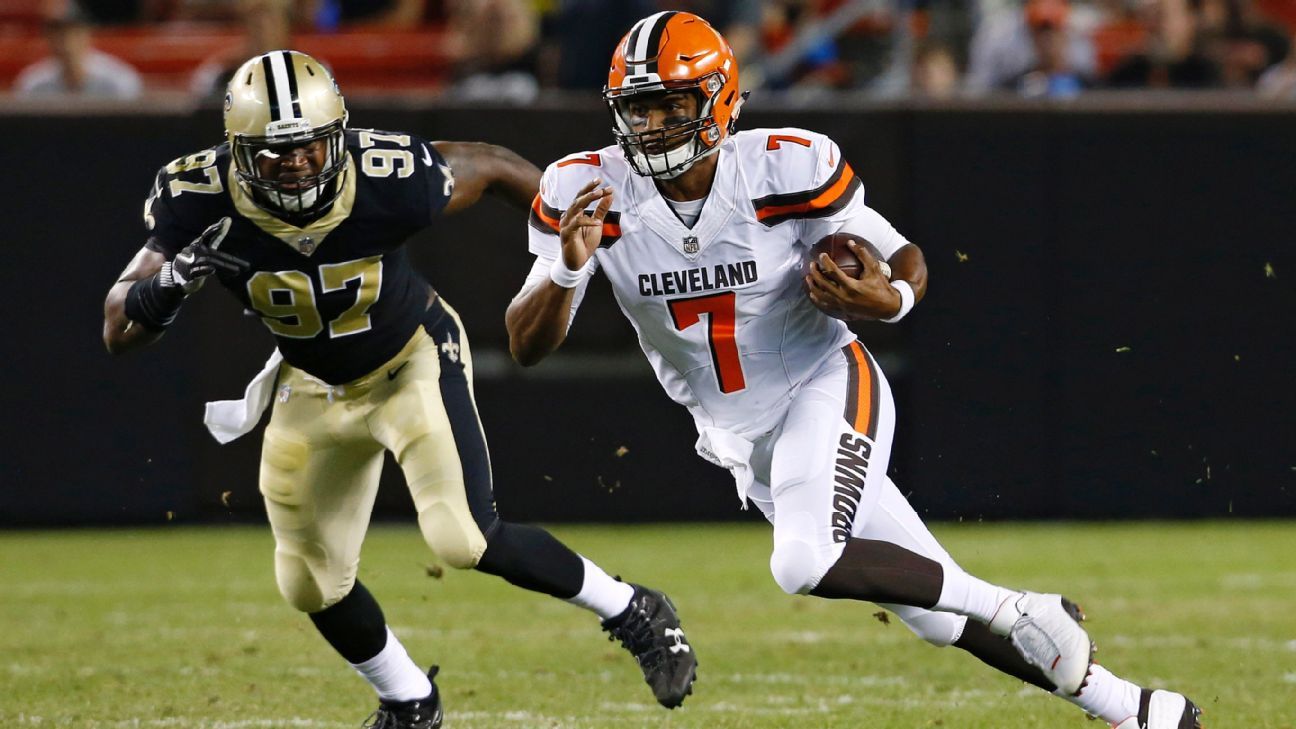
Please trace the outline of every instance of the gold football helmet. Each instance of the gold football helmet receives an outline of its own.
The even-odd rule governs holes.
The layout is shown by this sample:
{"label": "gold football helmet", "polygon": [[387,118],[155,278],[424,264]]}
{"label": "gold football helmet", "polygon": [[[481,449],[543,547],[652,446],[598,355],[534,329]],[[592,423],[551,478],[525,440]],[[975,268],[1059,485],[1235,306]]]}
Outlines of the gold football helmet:
{"label": "gold football helmet", "polygon": [[[346,172],[345,131],[348,115],[343,97],[331,74],[317,59],[298,51],[278,50],[249,59],[236,71],[229,84],[224,104],[224,124],[238,179],[252,190],[255,203],[272,213],[301,216],[326,206],[336,198],[341,187],[339,177]],[[276,156],[319,140],[326,140],[326,159],[319,173],[310,177],[287,180],[265,178],[259,172],[258,159],[264,155]]]}

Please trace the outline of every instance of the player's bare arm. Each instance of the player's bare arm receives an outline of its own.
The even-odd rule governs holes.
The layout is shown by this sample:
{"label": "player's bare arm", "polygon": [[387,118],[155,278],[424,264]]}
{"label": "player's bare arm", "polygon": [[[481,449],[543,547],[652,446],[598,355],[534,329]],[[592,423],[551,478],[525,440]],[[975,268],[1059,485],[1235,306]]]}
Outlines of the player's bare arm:
{"label": "player's bare arm", "polygon": [[156,274],[161,268],[166,259],[162,254],[143,246],[132,259],[107,294],[104,305],[103,341],[108,351],[113,354],[119,354],[138,349],[151,344],[161,338],[163,331],[155,332],[134,324],[125,313],[125,304],[128,292],[133,284]]}
{"label": "player's bare arm", "polygon": [[497,195],[502,199],[523,209],[528,208],[538,190],[541,172],[537,167],[511,150],[495,145],[480,143],[438,141],[431,144],[445,160],[454,178],[453,194],[444,211],[449,215],[465,209],[476,203],[486,193]]}
{"label": "player's bare arm", "polygon": [[927,285],[927,269],[921,249],[912,243],[905,245],[886,261],[891,269],[890,279],[884,275],[877,261],[866,251],[851,241],[848,246],[865,265],[864,273],[857,279],[848,276],[825,254],[820,255],[816,266],[810,266],[806,278],[807,294],[814,305],[825,312],[847,319],[890,319],[900,312],[902,301],[900,292],[891,284],[895,281],[907,281],[913,291],[915,303],[924,297]]}
{"label": "player's bare arm", "polygon": [[[570,310],[577,288],[561,286],[552,279],[543,281],[515,299],[506,312],[506,325],[509,333],[511,354],[518,363],[527,366],[536,364],[559,347],[565,339]],[[607,187],[600,187],[602,180],[596,179],[586,184],[560,218],[561,263],[569,271],[579,271],[588,263],[602,240],[603,221],[612,204],[614,191]],[[596,207],[588,214],[591,205]]]}

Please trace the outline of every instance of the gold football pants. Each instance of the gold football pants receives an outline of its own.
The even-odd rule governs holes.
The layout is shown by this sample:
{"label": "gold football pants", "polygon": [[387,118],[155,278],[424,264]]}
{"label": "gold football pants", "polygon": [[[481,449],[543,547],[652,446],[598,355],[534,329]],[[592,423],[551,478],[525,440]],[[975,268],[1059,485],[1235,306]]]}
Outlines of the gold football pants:
{"label": "gold football pants", "polygon": [[276,542],[275,562],[278,586],[285,599],[298,610],[317,613],[349,594],[357,575],[360,551],[375,500],[385,450],[390,450],[403,470],[426,542],[441,559],[457,568],[473,568],[486,550],[486,535],[497,521],[492,494],[489,457],[473,399],[470,348],[458,315],[439,298],[430,305],[424,322],[398,355],[368,375],[333,387],[285,363],[279,374],[272,417],[265,431],[259,482]]}

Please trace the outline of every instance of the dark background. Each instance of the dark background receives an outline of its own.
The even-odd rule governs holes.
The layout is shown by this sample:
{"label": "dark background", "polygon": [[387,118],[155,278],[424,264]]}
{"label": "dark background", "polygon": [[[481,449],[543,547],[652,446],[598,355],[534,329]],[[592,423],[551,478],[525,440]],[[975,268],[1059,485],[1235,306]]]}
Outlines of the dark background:
{"label": "dark background", "polygon": [[[1083,106],[984,109],[889,106],[791,113],[751,108],[743,127],[792,125],[827,133],[840,143],[868,189],[869,201],[926,251],[932,279],[927,298],[902,325],[860,327],[865,343],[878,353],[896,391],[899,420],[892,476],[924,516],[963,519],[1296,516],[1296,285],[1296,113],[1171,108],[1134,112]],[[0,116],[4,277],[11,326],[5,341],[0,526],[259,519],[256,481],[260,431],[222,448],[201,427],[203,401],[237,396],[272,348],[271,337],[224,293],[206,290],[189,302],[164,341],[146,351],[114,359],[100,343],[102,296],[144,240],[141,206],[159,165],[220,141],[220,114],[205,110],[190,115]],[[757,517],[740,512],[729,475],[694,456],[692,419],[662,394],[602,280],[582,308],[562,356],[525,372],[507,361],[503,312],[529,267],[523,214],[489,201],[416,237],[413,259],[465,319],[478,365],[477,398],[492,451],[501,514],[514,520],[689,520]],[[396,129],[434,138],[483,140],[508,145],[542,167],[557,156],[609,143],[607,116],[593,104],[546,110],[352,107],[352,125]],[[412,517],[398,470],[388,463],[379,514]]]}

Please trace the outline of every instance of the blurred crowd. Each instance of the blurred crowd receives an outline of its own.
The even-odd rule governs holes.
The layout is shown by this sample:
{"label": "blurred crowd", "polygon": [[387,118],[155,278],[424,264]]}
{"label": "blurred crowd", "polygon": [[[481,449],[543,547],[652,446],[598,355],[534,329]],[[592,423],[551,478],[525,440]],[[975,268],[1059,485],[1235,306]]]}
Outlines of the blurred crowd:
{"label": "blurred crowd", "polygon": [[[547,88],[594,91],[603,84],[612,47],[637,19],[660,10],[687,10],[704,16],[727,36],[743,64],[744,86],[807,99],[849,90],[884,97],[962,98],[994,94],[1064,98],[1104,89],[1232,89],[1273,98],[1296,98],[1296,0],[0,0],[0,43],[31,36],[44,39],[44,57],[12,72],[12,92],[21,95],[75,94],[129,99],[162,83],[133,67],[163,35],[203,28],[223,33],[220,46],[185,70],[184,89],[199,97],[219,95],[234,66],[251,55],[327,37],[385,34],[409,39],[386,54],[434,44],[433,69],[403,86],[453,97],[527,103]],[[98,35],[112,35],[119,57],[95,47]]]}

